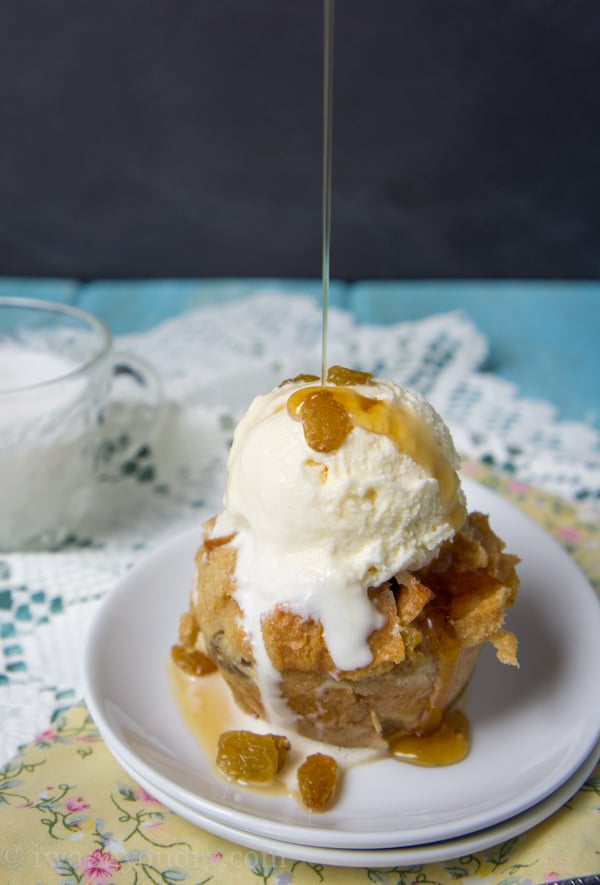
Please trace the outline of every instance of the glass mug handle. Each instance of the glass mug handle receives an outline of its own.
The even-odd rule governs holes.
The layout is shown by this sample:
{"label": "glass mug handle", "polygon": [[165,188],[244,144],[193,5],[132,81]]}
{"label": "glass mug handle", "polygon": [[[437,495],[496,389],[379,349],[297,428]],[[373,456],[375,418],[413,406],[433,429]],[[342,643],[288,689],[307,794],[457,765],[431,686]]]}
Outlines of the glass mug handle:
{"label": "glass mug handle", "polygon": [[160,380],[154,369],[143,358],[121,351],[113,353],[112,379],[108,396],[101,409],[98,418],[102,434],[96,457],[98,479],[116,481],[133,474],[141,483],[154,480],[154,469],[150,460],[151,448],[159,430],[163,397]]}

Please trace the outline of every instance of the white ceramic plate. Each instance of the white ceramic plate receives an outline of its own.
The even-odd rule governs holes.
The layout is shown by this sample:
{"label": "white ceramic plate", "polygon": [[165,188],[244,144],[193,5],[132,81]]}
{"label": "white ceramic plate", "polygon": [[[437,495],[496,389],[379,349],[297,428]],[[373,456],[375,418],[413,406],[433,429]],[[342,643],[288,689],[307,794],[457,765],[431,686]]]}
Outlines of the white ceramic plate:
{"label": "white ceramic plate", "polygon": [[592,751],[600,735],[600,708],[595,701],[600,670],[600,607],[596,595],[577,566],[539,526],[490,490],[465,480],[469,508],[490,513],[495,530],[506,539],[509,550],[521,556],[521,590],[508,622],[520,639],[520,669],[500,665],[489,648],[483,652],[465,704],[472,728],[472,747],[467,759],[457,765],[429,770],[386,759],[347,771],[339,800],[330,812],[311,816],[291,797],[263,793],[235,786],[215,777],[210,763],[183,722],[171,692],[166,663],[182,611],[186,610],[193,572],[193,556],[200,539],[200,529],[177,538],[155,551],[119,584],[104,603],[88,637],[84,669],[86,699],[99,730],[121,761],[158,791],[204,818],[239,831],[290,843],[338,849],[381,849],[450,840],[496,825],[541,802],[569,780]]}
{"label": "white ceramic plate", "polygon": [[568,801],[593,771],[600,756],[600,744],[597,744],[591,754],[570,778],[549,797],[513,818],[489,828],[454,839],[405,848],[365,849],[337,849],[286,842],[252,834],[215,821],[184,805],[173,796],[163,793],[119,758],[118,753],[114,754],[133,779],[178,815],[205,830],[235,843],[279,858],[348,867],[379,867],[417,865],[428,863],[438,863],[482,851],[501,844],[520,835],[546,819]]}

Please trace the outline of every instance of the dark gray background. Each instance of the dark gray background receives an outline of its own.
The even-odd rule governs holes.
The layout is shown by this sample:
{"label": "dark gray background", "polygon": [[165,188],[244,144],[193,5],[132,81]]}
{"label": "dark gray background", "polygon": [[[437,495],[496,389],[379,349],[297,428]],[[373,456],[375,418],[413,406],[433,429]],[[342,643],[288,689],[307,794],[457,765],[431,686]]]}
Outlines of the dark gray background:
{"label": "dark gray background", "polygon": [[[320,276],[321,205],[322,0],[3,0],[0,9],[0,274],[57,275],[83,278],[137,276]],[[332,274],[346,279],[394,277],[598,277],[600,269],[600,93],[600,3],[594,0],[337,0]]]}

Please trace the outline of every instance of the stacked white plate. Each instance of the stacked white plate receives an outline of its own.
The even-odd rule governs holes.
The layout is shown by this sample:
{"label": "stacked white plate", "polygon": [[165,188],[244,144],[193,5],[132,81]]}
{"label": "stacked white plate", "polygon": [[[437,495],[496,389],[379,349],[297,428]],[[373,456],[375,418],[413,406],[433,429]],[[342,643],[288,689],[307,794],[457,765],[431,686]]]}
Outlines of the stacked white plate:
{"label": "stacked white plate", "polygon": [[115,588],[103,604],[88,637],[84,668],[86,702],[109,749],[132,778],[180,816],[210,832],[244,846],[280,857],[345,866],[381,867],[441,861],[476,852],[517,836],[549,816],[574,794],[600,759],[600,707],[597,703],[597,687],[600,676],[600,605],[593,589],[575,563],[537,524],[488,489],[464,480],[469,509],[490,513],[493,528],[506,540],[509,551],[521,556],[521,589],[507,625],[518,635],[520,669],[502,666],[487,648],[482,654],[465,703],[473,737],[470,753],[462,763],[444,768],[421,768],[386,758],[347,770],[336,805],[325,814],[311,815],[291,796],[246,789],[214,776],[214,766],[185,725],[172,693],[166,663],[177,634],[179,617],[187,607],[200,531],[188,532],[156,550]]}

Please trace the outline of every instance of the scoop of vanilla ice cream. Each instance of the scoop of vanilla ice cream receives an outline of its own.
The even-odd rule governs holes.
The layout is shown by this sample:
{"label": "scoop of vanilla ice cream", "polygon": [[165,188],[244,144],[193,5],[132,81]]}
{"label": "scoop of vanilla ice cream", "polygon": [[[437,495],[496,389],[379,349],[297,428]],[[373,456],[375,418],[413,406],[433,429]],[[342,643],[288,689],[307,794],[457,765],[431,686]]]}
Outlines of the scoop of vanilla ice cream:
{"label": "scoop of vanilla ice cream", "polygon": [[[434,557],[442,542],[454,535],[457,511],[464,510],[464,498],[458,484],[452,496],[444,495],[432,471],[405,452],[390,435],[354,426],[340,447],[331,452],[315,452],[305,440],[302,422],[289,415],[287,404],[290,396],[308,382],[289,382],[255,399],[236,429],[228,463],[228,482],[224,501],[225,510],[215,525],[213,536],[236,532],[238,601],[246,619],[246,626],[255,640],[260,631],[260,617],[281,603],[307,618],[320,620],[331,656],[340,671],[367,665],[372,660],[367,638],[382,622],[366,591],[400,572],[419,569]],[[353,388],[357,393],[386,403],[408,415],[431,446],[436,461],[445,461],[453,475],[459,461],[449,431],[437,413],[423,398],[388,381],[376,380]]]}

